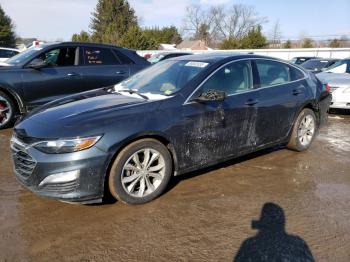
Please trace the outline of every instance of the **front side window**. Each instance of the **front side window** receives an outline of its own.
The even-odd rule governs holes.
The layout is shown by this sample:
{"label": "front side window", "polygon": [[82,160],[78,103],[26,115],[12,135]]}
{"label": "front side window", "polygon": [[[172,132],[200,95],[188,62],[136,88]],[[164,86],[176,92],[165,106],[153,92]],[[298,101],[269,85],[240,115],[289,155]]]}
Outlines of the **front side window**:
{"label": "front side window", "polygon": [[277,85],[286,83],[291,81],[291,67],[290,67],[286,64],[275,61],[265,60],[256,60],[257,69],[259,74],[260,80],[260,86],[263,87]]}
{"label": "front side window", "polygon": [[237,62],[233,62],[221,68],[210,77],[201,87],[198,94],[204,93],[210,90],[214,90],[223,91],[228,95],[232,95],[233,94],[251,90],[253,87],[253,79],[252,74],[251,65],[250,61],[241,61]]}
{"label": "front side window", "polygon": [[38,56],[36,59],[40,59],[44,61],[47,66],[52,67],[56,67],[73,66],[77,64],[76,59],[77,48],[75,47],[68,47],[66,48],[59,48],[53,49]]}
{"label": "front side window", "polygon": [[117,65],[121,63],[119,61],[110,49],[106,48],[86,47],[84,49],[85,64],[88,65]]}

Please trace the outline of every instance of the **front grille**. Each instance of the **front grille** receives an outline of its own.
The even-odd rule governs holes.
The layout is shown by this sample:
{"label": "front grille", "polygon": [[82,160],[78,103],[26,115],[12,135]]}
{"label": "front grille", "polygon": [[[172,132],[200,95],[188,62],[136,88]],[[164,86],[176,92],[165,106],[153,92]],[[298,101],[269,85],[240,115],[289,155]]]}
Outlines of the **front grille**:
{"label": "front grille", "polygon": [[25,179],[29,178],[33,172],[37,163],[34,158],[29,155],[26,149],[27,145],[18,140],[17,138],[13,137],[11,140],[11,149],[15,172],[21,177]]}
{"label": "front grille", "polygon": [[40,191],[50,193],[67,193],[72,192],[76,190],[78,186],[78,181],[72,181],[70,182],[59,183],[51,184],[47,184],[43,185],[40,189]]}

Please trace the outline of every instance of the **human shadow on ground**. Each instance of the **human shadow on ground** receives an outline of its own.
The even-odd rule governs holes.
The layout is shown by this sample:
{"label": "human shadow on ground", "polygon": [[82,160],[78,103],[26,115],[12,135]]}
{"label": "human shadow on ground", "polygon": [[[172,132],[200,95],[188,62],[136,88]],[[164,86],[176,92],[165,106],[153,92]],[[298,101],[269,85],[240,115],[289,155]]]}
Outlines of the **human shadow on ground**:
{"label": "human shadow on ground", "polygon": [[252,220],[252,228],[259,230],[255,236],[247,239],[242,243],[238,252],[233,259],[234,262],[251,261],[298,261],[302,262],[307,261],[314,261],[313,255],[305,241],[300,237],[288,234],[285,230],[285,217],[283,209],[279,206],[273,203],[265,203],[262,209],[260,219],[256,221]]}

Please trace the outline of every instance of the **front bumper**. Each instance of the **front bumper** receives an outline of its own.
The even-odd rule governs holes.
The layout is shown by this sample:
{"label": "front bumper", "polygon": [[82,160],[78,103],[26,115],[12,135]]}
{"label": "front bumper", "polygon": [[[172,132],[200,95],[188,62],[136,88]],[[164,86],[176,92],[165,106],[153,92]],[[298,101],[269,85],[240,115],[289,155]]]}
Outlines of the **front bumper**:
{"label": "front bumper", "polygon": [[[104,193],[104,180],[106,172],[106,167],[108,163],[108,154],[95,147],[78,152],[65,154],[46,154],[28,145],[17,139],[13,138],[11,141],[11,147],[13,164],[16,177],[21,184],[36,194],[42,196],[68,202],[92,203],[101,201]],[[64,180],[60,179],[46,179],[50,176],[54,177],[58,174],[68,174],[73,172],[80,174],[73,179]]]}
{"label": "front bumper", "polygon": [[337,109],[350,109],[350,102],[333,102],[330,104],[330,108]]}

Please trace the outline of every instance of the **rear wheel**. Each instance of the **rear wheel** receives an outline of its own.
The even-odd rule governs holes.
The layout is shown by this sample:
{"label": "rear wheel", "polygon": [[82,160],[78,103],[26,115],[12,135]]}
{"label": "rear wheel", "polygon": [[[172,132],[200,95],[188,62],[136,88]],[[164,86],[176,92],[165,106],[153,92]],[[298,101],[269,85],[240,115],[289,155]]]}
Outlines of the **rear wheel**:
{"label": "rear wheel", "polygon": [[8,95],[1,91],[0,92],[0,129],[4,129],[12,126],[14,122],[16,113],[16,106],[14,102]]}
{"label": "rear wheel", "polygon": [[151,201],[163,193],[167,186],[172,174],[172,158],[167,148],[161,143],[154,139],[142,139],[129,145],[120,152],[112,166],[109,177],[109,189],[112,195],[117,199],[129,204],[142,204]]}
{"label": "rear wheel", "polygon": [[302,151],[307,150],[310,146],[316,134],[317,127],[316,118],[315,114],[311,109],[305,108],[300,113],[294,125],[290,139],[289,143],[287,145],[288,148],[294,150],[298,151]]}

